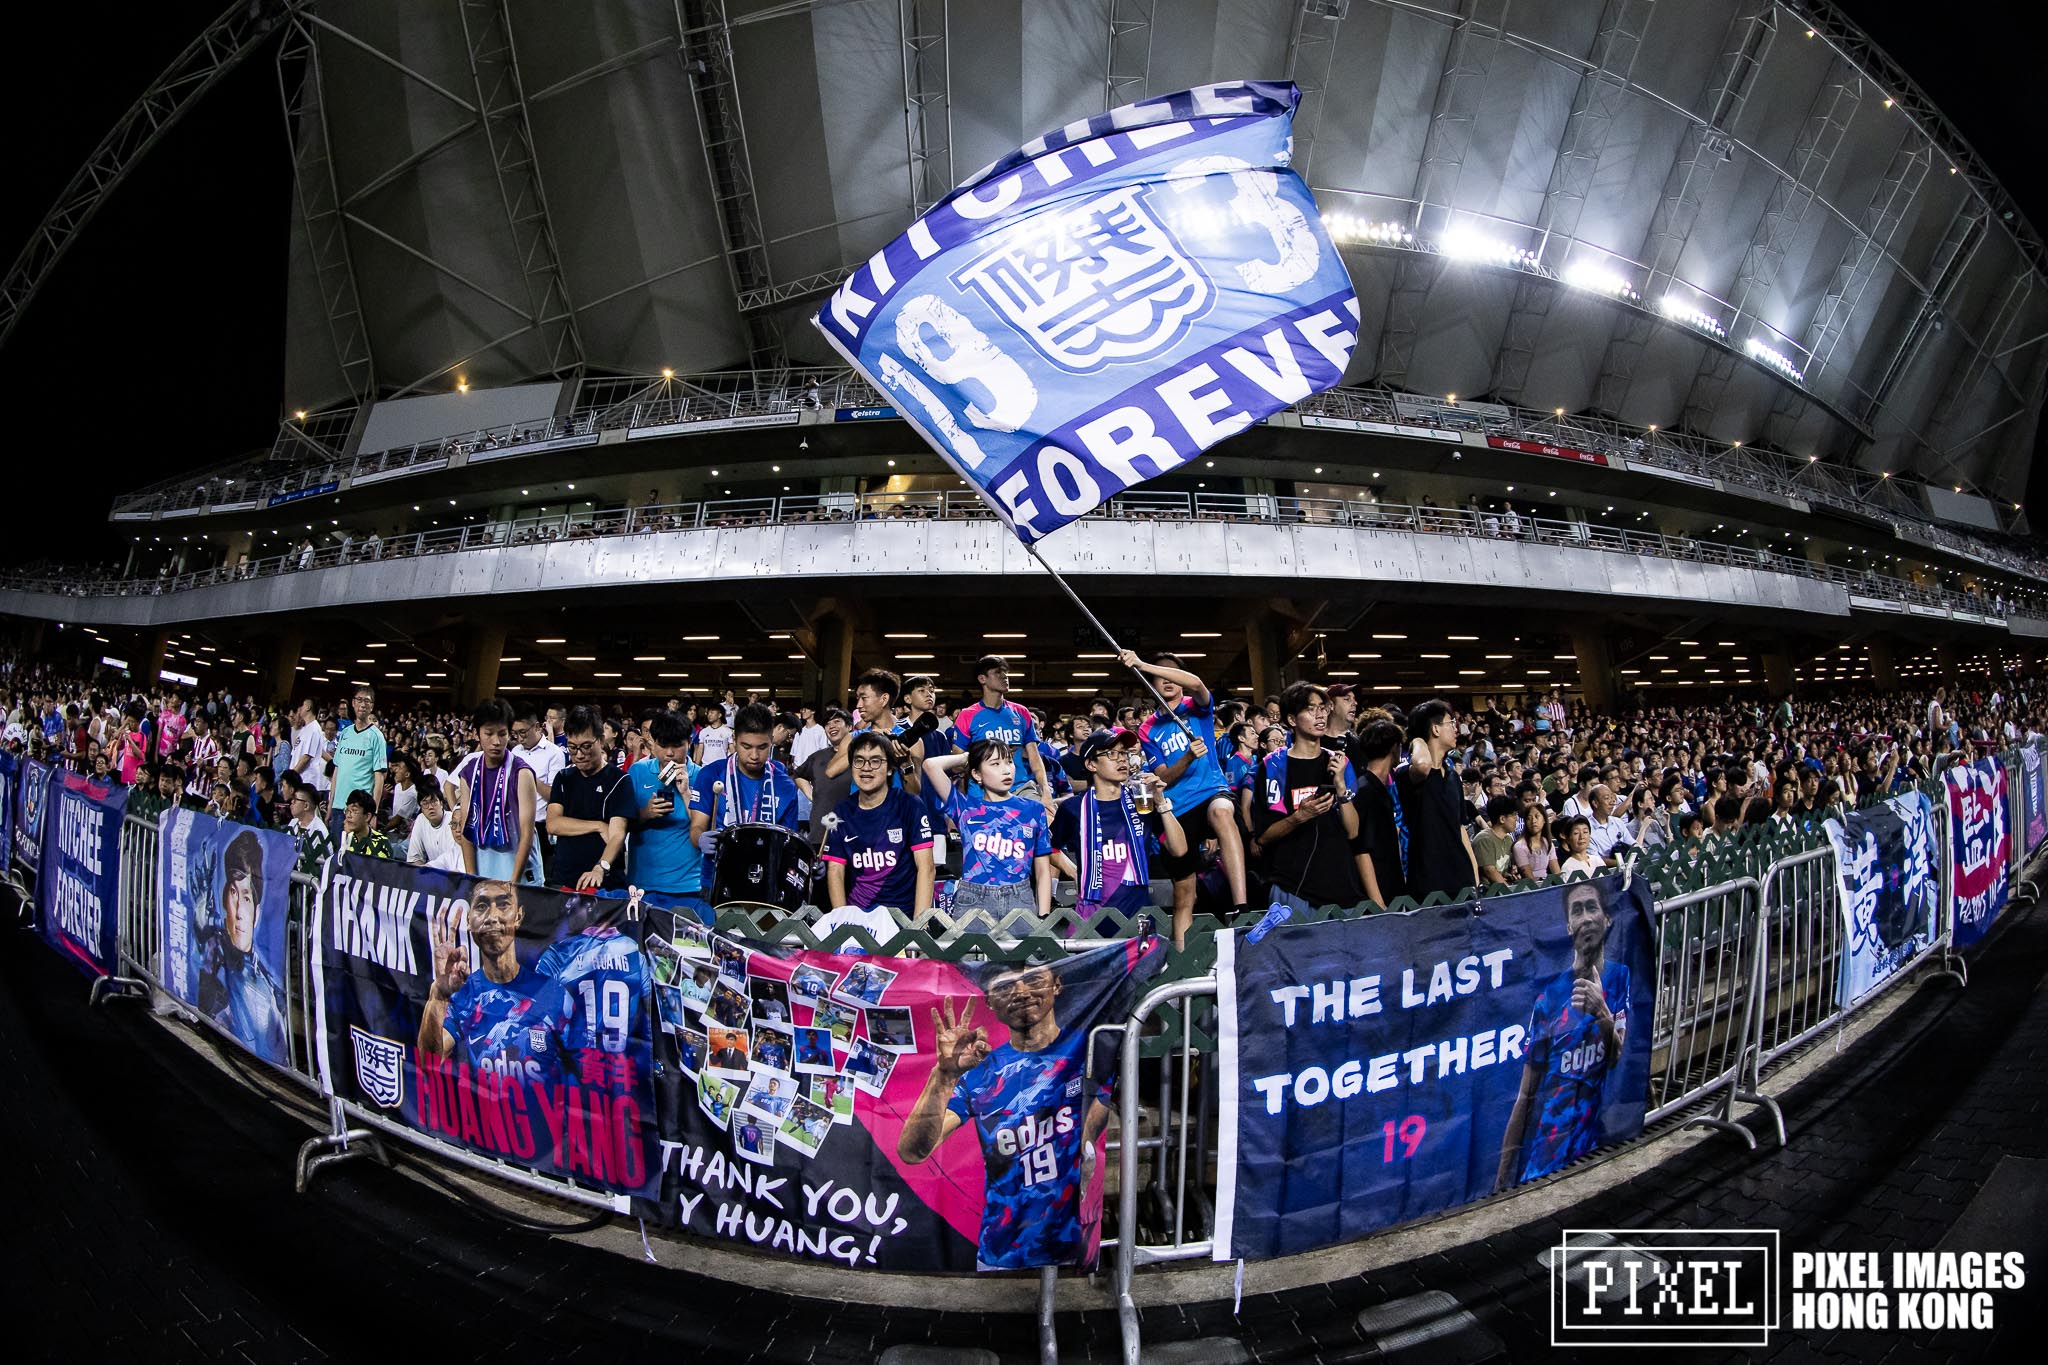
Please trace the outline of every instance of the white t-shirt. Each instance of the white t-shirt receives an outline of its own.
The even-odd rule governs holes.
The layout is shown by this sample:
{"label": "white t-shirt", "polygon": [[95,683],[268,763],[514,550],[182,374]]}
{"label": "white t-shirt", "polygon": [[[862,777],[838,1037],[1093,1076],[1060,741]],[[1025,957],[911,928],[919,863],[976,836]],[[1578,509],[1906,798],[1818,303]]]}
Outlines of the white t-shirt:
{"label": "white t-shirt", "polygon": [[400,787],[394,783],[392,787],[392,818],[410,821],[419,816],[418,786]]}
{"label": "white t-shirt", "polygon": [[699,763],[706,766],[726,757],[730,752],[732,733],[730,725],[720,725],[702,729],[697,738],[703,749]]}
{"label": "white t-shirt", "polygon": [[[317,722],[310,722],[294,731],[290,766],[300,771],[304,779],[316,792],[325,793],[329,788],[325,767],[326,742],[321,725]],[[300,758],[309,760],[301,767]]]}
{"label": "white t-shirt", "polygon": [[565,751],[551,740],[543,738],[540,743],[531,748],[512,747],[512,752],[519,754],[535,772],[536,802],[535,823],[544,825],[554,778],[564,766],[566,759]]}
{"label": "white t-shirt", "polygon": [[1567,876],[1578,873],[1591,877],[1599,876],[1601,869],[1590,853],[1586,855],[1569,857],[1560,862],[1560,873]]}
{"label": "white t-shirt", "polygon": [[423,816],[415,820],[412,827],[408,851],[408,862],[412,864],[459,872],[463,870],[462,856],[454,838],[452,818],[445,808],[439,828],[431,826]]}
{"label": "white t-shirt", "polygon": [[897,922],[887,909],[880,907],[861,908],[850,906],[842,906],[822,915],[814,924],[811,931],[815,939],[822,941],[842,927],[850,926],[866,929],[878,946],[886,950],[895,936],[900,932]]}
{"label": "white t-shirt", "polygon": [[822,726],[814,722],[800,730],[792,744],[792,770],[800,766],[812,754],[827,747],[829,742]]}

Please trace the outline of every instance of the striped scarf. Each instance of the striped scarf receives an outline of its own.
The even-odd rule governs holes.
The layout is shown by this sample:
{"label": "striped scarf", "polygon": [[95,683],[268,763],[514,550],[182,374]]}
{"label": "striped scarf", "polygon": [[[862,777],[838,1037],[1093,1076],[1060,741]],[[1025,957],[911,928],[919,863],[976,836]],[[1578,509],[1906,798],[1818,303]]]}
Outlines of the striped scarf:
{"label": "striped scarf", "polygon": [[504,762],[495,769],[487,767],[481,753],[471,755],[458,769],[457,777],[465,783],[471,793],[464,835],[474,847],[503,851],[512,851],[517,839],[516,806],[512,797],[517,789],[517,773],[530,765],[508,749]]}
{"label": "striped scarf", "polygon": [[[1082,901],[1098,903],[1103,899],[1103,871],[1100,853],[1101,825],[1100,803],[1091,785],[1082,795],[1080,804],[1079,875]],[[1138,884],[1143,885],[1150,881],[1146,846],[1146,833],[1127,791],[1118,798],[1117,809],[1123,822],[1130,855],[1127,866]]]}
{"label": "striped scarf", "polygon": [[721,804],[721,828],[730,828],[742,823],[772,823],[778,808],[773,776],[778,765],[772,758],[766,766],[753,801],[747,804],[745,820],[741,820],[739,804],[741,775],[735,759],[729,756],[724,761],[724,800]]}

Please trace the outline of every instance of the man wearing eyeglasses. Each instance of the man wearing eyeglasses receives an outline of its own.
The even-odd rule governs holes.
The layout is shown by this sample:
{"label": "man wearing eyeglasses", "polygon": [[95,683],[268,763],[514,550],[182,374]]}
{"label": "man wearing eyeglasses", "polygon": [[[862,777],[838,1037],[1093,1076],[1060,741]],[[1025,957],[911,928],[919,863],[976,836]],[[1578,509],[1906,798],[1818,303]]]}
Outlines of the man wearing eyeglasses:
{"label": "man wearing eyeglasses", "polygon": [[562,728],[569,761],[555,775],[548,799],[547,827],[554,834],[553,879],[561,888],[582,891],[623,889],[627,883],[624,850],[629,821],[637,814],[631,777],[606,761],[600,720],[590,708],[579,706],[570,711]]}

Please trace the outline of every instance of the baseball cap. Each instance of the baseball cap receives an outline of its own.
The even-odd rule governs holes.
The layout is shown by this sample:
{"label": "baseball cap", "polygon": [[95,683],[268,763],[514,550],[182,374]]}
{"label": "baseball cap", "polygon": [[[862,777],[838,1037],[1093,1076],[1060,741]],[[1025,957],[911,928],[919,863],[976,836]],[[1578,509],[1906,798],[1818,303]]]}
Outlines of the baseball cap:
{"label": "baseball cap", "polygon": [[1086,766],[1088,762],[1115,747],[1134,748],[1140,743],[1136,734],[1124,729],[1096,729],[1084,738],[1064,757],[1062,765],[1070,777],[1085,780],[1089,775]]}
{"label": "baseball cap", "polygon": [[1341,697],[1347,697],[1355,695],[1357,689],[1353,684],[1338,682],[1330,685],[1323,689],[1327,698],[1334,700]]}

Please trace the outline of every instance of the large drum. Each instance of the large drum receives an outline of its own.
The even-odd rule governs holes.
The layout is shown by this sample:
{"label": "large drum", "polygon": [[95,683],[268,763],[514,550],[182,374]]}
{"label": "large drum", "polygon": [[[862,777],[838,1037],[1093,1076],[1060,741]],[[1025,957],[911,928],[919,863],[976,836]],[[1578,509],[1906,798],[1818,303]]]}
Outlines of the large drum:
{"label": "large drum", "polygon": [[745,822],[720,831],[717,845],[716,868],[710,896],[713,907],[765,907],[787,912],[797,911],[809,898],[817,866],[817,854],[802,837],[777,825]]}

